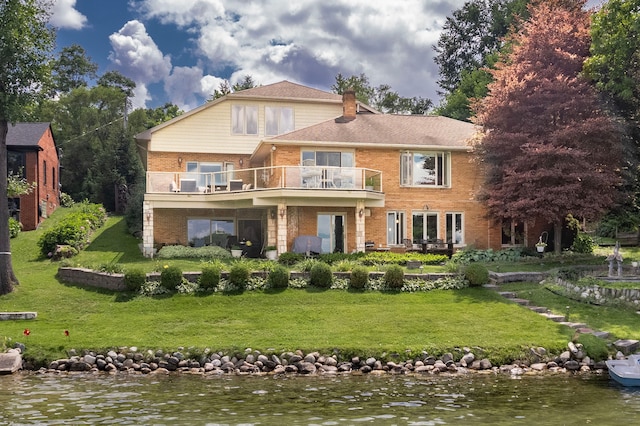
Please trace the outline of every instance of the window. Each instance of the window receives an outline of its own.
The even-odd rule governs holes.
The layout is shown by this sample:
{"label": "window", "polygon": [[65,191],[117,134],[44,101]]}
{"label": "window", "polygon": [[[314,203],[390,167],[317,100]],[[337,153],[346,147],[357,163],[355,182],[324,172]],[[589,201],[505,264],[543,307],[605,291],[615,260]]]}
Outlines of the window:
{"label": "window", "polygon": [[412,220],[412,239],[414,244],[421,244],[423,240],[430,241],[438,239],[438,214],[429,212],[414,212]]}
{"label": "window", "polygon": [[283,134],[294,130],[293,108],[289,107],[265,107],[265,135],[272,136]]}
{"label": "window", "polygon": [[258,135],[258,108],[255,106],[233,105],[232,108],[232,133],[239,135]]}
{"label": "window", "polygon": [[387,213],[387,245],[404,245],[405,233],[405,216],[404,212],[400,211],[392,211]]}
{"label": "window", "polygon": [[464,245],[463,213],[446,213],[446,242],[452,242],[456,245]]}
{"label": "window", "polygon": [[46,161],[43,161],[43,184],[46,185],[47,181],[47,165]]}
{"label": "window", "polygon": [[235,223],[233,219],[190,219],[187,224],[188,232],[188,242],[190,246],[199,247],[209,245],[217,245],[226,248],[230,236],[235,235]]}
{"label": "window", "polygon": [[211,162],[213,163],[203,162],[187,162],[186,167],[187,173],[192,174],[191,179],[195,178],[198,186],[204,187],[214,185],[226,185],[228,180],[233,178],[233,173],[234,167],[233,163]]}
{"label": "window", "polygon": [[509,246],[523,246],[525,239],[525,224],[521,222],[506,220],[502,224],[502,245]]}
{"label": "window", "polygon": [[56,172],[55,168],[52,168],[52,187],[55,191],[57,189],[56,186]]}
{"label": "window", "polygon": [[8,164],[8,172],[23,178],[25,177],[25,168],[26,162],[25,157],[25,153],[21,152],[15,152],[7,151]]}
{"label": "window", "polygon": [[449,154],[445,152],[406,152],[401,154],[401,162],[400,166],[401,172],[401,186],[438,186],[449,187]]}
{"label": "window", "polygon": [[[303,170],[302,185],[306,187],[317,187],[316,183],[323,183],[319,186],[326,187],[354,188],[355,183],[354,160],[354,151],[316,151],[306,150],[301,152],[302,159],[301,164],[305,166],[311,166],[311,170]],[[304,174],[311,174],[310,181]],[[312,176],[319,173],[317,178]]]}

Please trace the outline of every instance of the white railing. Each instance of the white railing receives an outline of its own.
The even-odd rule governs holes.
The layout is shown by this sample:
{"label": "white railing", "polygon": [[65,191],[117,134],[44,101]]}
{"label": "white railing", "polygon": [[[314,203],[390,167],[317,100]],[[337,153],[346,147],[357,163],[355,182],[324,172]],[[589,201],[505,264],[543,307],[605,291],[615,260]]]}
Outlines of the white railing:
{"label": "white railing", "polygon": [[366,190],[382,192],[382,173],[376,170],[361,168],[317,166],[277,166],[271,167],[244,169],[237,169],[225,172],[205,173],[175,172],[147,172],[146,193],[208,193],[286,188],[287,189],[303,189]]}

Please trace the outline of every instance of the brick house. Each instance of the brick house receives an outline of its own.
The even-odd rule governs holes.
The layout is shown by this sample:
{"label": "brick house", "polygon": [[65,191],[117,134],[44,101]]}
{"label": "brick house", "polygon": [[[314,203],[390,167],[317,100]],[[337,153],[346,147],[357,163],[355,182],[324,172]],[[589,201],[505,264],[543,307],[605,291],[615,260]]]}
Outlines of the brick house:
{"label": "brick house", "polygon": [[[292,250],[297,236],[321,236],[322,252],[423,248],[422,244],[439,240],[452,243],[456,247],[498,248],[526,243],[513,237],[505,238],[503,227],[487,218],[483,207],[474,197],[482,179],[478,165],[471,160],[469,141],[477,134],[472,124],[443,117],[381,114],[356,101],[353,91],[341,96],[286,82],[282,82],[227,95],[136,136],[147,174],[147,185],[143,208],[143,244],[145,255],[152,256],[154,245],[165,244],[228,246],[251,240],[251,247],[244,250],[250,255],[259,255],[265,246],[276,246],[279,253]],[[517,225],[511,226],[512,235],[523,235]]]}
{"label": "brick house", "polygon": [[15,218],[21,222],[24,230],[33,230],[37,228],[41,221],[56,210],[60,203],[59,190],[59,156],[51,128],[50,123],[44,122],[23,123],[9,124],[7,136],[8,171],[23,176],[27,181],[36,183],[36,188],[29,194],[9,200],[10,216]]}

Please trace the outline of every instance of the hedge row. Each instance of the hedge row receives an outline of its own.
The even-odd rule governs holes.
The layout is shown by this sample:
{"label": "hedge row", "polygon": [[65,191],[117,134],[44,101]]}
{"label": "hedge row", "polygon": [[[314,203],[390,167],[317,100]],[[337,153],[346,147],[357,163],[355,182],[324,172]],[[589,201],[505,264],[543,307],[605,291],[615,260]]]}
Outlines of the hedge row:
{"label": "hedge row", "polygon": [[91,233],[105,224],[107,217],[105,209],[100,204],[93,204],[85,201],[72,206],[73,211],[54,227],[46,231],[39,239],[38,244],[41,254],[48,257],[54,257],[57,247],[62,246],[67,246],[77,251],[85,248],[88,244]]}

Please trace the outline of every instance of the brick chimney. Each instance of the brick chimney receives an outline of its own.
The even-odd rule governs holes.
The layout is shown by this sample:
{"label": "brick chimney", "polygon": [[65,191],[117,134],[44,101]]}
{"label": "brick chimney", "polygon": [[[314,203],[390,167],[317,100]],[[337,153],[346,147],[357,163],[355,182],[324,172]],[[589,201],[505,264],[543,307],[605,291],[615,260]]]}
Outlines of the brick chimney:
{"label": "brick chimney", "polygon": [[347,89],[343,94],[343,119],[348,121],[356,119],[357,106],[356,108],[356,99],[355,90],[351,89]]}

